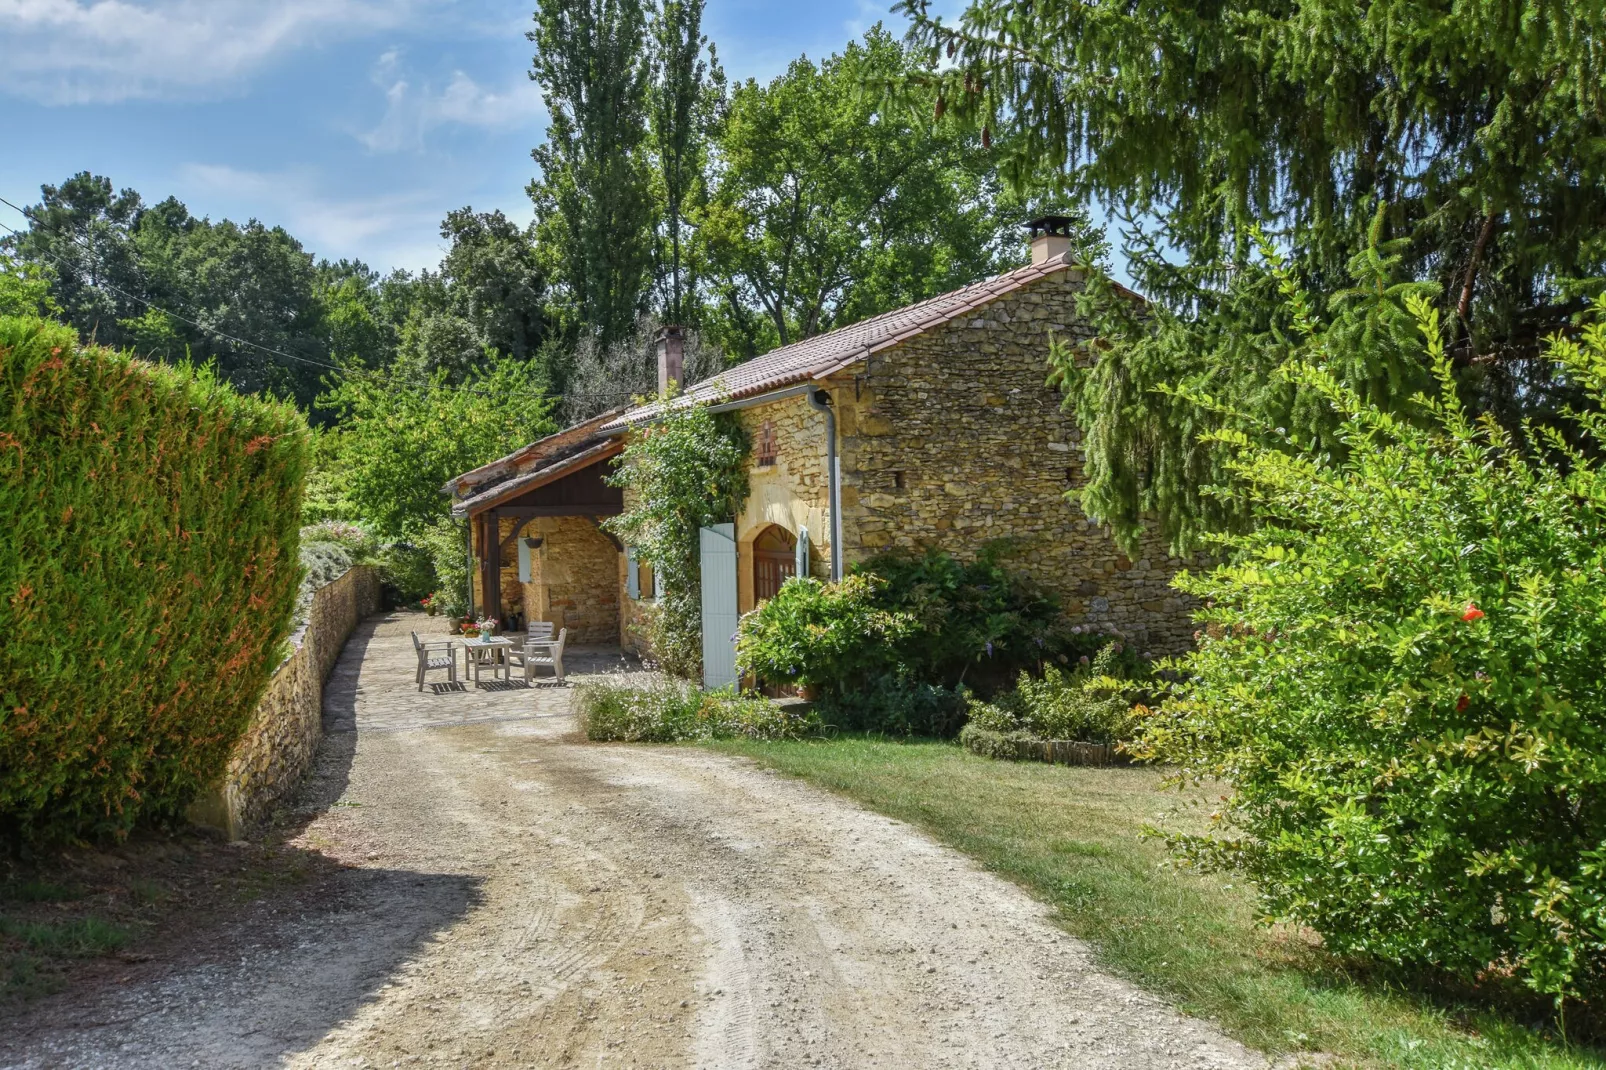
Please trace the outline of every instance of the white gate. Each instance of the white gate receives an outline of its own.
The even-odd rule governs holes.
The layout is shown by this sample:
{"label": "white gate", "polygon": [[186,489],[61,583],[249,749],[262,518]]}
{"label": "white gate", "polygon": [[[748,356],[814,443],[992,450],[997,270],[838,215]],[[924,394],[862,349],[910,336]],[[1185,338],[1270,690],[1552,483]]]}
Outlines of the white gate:
{"label": "white gate", "polygon": [[710,690],[736,683],[734,636],[739,622],[737,592],[737,553],[734,524],[720,524],[700,531],[702,606],[702,639],[704,686]]}

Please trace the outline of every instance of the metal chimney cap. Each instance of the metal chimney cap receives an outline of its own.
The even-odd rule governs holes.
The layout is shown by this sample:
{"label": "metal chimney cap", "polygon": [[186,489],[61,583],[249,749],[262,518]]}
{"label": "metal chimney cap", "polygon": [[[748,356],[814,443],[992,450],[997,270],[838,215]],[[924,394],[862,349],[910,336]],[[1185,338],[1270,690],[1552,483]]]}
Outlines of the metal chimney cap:
{"label": "metal chimney cap", "polygon": [[1074,217],[1062,215],[1045,215],[1028,221],[1024,225],[1028,228],[1030,235],[1033,239],[1043,235],[1071,238],[1074,225],[1079,221]]}

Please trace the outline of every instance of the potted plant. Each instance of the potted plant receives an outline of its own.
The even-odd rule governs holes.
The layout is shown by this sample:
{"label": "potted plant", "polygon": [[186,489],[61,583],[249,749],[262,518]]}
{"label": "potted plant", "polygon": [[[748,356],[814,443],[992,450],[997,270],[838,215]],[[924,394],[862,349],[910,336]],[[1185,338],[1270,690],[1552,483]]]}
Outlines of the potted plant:
{"label": "potted plant", "polygon": [[438,608],[432,596],[426,595],[421,601],[422,606],[428,615],[432,617],[437,615]]}

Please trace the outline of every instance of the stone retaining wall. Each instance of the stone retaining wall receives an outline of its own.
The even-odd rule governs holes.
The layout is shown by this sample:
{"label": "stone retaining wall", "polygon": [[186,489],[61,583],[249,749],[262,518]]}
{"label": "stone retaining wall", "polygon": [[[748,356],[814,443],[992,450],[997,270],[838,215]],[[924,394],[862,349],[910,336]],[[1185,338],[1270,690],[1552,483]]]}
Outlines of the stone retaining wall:
{"label": "stone retaining wall", "polygon": [[192,804],[189,817],[199,823],[220,828],[233,840],[263,820],[308,771],[322,733],[322,696],[324,683],[357,623],[379,609],[381,589],[378,567],[365,565],[354,567],[315,593],[305,626],[292,639],[294,652],[276,671],[245,735],[237,744],[221,784]]}

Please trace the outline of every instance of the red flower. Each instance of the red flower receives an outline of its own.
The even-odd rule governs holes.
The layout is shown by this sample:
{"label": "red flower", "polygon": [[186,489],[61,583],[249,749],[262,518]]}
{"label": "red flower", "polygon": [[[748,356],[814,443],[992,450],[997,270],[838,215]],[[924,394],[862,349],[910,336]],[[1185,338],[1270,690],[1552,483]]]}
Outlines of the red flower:
{"label": "red flower", "polygon": [[1470,705],[1470,697],[1463,692],[1457,701],[1456,708],[1458,712],[1464,712]]}
{"label": "red flower", "polygon": [[1483,618],[1487,615],[1473,602],[1469,602],[1465,610],[1460,619],[1464,622],[1472,622]]}

